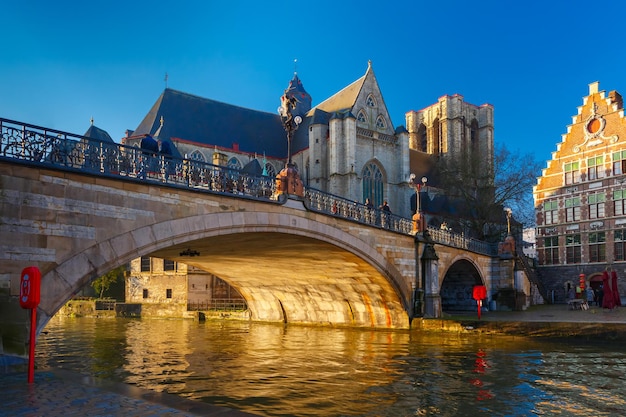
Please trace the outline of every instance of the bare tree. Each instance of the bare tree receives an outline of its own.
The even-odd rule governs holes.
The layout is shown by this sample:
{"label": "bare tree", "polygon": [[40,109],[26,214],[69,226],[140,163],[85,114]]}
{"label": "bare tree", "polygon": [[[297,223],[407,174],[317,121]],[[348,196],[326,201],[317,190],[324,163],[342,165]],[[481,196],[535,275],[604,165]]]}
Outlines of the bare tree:
{"label": "bare tree", "polygon": [[435,170],[437,185],[450,198],[451,212],[456,213],[456,221],[473,237],[488,241],[496,241],[500,239],[506,220],[504,207],[512,208],[514,221],[520,226],[527,227],[534,224],[534,208],[532,194],[532,188],[540,171],[540,165],[531,154],[523,154],[511,152],[502,144],[495,149],[491,168],[488,156],[473,153],[455,158],[444,156],[440,158]]}

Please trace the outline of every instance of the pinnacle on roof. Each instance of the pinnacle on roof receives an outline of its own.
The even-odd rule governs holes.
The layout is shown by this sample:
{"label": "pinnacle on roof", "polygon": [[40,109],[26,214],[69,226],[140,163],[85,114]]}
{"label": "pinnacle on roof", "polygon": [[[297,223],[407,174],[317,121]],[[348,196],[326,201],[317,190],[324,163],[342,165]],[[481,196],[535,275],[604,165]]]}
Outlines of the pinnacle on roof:
{"label": "pinnacle on roof", "polygon": [[311,96],[307,93],[298,77],[296,72],[294,72],[294,76],[290,82],[288,87],[285,91],[285,95],[295,98],[297,103],[296,108],[292,111],[293,115],[298,115],[304,117],[307,112],[311,109],[312,100]]}

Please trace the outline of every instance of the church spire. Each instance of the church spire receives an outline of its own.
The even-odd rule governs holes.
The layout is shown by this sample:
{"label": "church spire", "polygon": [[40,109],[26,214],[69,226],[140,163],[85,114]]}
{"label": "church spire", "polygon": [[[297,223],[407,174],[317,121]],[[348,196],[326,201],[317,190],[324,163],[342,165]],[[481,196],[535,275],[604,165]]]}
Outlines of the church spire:
{"label": "church spire", "polygon": [[312,100],[311,96],[307,93],[302,84],[295,70],[295,62],[298,60],[294,60],[294,75],[292,79],[289,83],[289,85],[285,93],[289,97],[294,97],[297,103],[295,109],[291,112],[294,116],[298,115],[302,117],[311,109]]}

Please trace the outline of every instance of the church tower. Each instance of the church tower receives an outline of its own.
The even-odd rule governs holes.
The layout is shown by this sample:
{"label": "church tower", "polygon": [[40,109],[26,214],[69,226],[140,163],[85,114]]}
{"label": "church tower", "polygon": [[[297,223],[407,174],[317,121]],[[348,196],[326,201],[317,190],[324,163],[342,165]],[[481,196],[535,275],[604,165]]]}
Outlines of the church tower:
{"label": "church tower", "polygon": [[489,166],[493,165],[493,135],[494,131],[493,106],[489,104],[478,106],[464,102],[463,96],[457,94],[440,97],[437,103],[418,111],[409,111],[406,115],[407,129],[409,133],[410,148],[419,152],[451,158],[456,158],[462,156],[471,157],[479,154],[481,159],[488,158]]}

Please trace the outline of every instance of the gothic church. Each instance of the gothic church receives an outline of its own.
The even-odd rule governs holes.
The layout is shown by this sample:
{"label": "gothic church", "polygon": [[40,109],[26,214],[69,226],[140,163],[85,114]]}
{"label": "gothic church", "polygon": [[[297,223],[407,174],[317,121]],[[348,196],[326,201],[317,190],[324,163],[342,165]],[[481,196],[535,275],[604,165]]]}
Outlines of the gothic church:
{"label": "gothic church", "polygon": [[[291,147],[292,158],[306,187],[317,189],[362,203],[368,198],[378,207],[386,200],[394,213],[406,217],[413,215],[410,200],[415,191],[409,182],[411,172],[420,177],[429,174],[438,157],[456,155],[467,149],[479,150],[491,164],[493,152],[493,107],[489,105],[475,106],[464,102],[461,95],[443,96],[437,103],[422,110],[407,112],[407,128],[393,125],[370,61],[364,75],[335,94],[312,107],[312,100],[295,73],[287,90],[297,98],[297,106],[294,111],[302,120],[294,135]],[[128,132],[122,144],[138,146],[145,134],[170,143],[175,155],[274,176],[284,167],[287,156],[286,133],[279,115],[240,107],[166,88],[136,129]],[[436,178],[429,179],[429,187],[437,186]]]}

